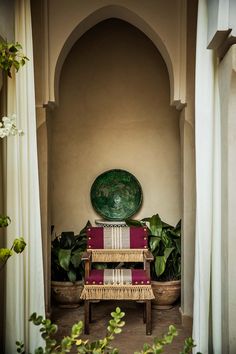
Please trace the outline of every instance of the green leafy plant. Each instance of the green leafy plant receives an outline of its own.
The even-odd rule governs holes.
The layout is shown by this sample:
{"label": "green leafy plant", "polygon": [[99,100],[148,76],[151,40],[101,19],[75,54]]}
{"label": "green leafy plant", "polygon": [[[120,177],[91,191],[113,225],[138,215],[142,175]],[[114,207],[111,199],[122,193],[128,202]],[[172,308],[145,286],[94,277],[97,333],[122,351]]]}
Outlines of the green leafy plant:
{"label": "green leafy plant", "polygon": [[[172,344],[174,338],[178,336],[178,332],[175,327],[176,326],[170,325],[168,329],[168,331],[166,335],[165,333],[161,339],[155,338],[153,344],[149,344],[145,343],[142,350],[138,352],[133,353],[135,354],[159,354],[164,353],[165,346],[168,345]],[[192,349],[196,346],[193,339],[191,337],[187,337],[184,342],[183,349],[179,354],[187,354],[192,353]],[[197,354],[201,354],[199,351]]]}
{"label": "green leafy plant", "polygon": [[5,71],[10,78],[12,77],[11,72],[12,66],[16,71],[17,73],[20,68],[20,67],[24,66],[27,60],[29,60],[22,52],[22,47],[17,41],[16,43],[10,42],[12,43],[5,42],[1,42],[0,45],[0,68]]}
{"label": "green leafy plant", "polygon": [[[168,333],[164,335],[163,336],[161,339],[155,338],[153,344],[149,344],[145,343],[142,350],[138,352],[133,353],[135,354],[147,354],[151,353],[156,354],[163,353],[164,347],[164,346],[172,343],[174,339],[178,334],[177,330],[176,329],[173,325],[170,325],[168,331]],[[192,348],[191,346],[190,350]]]}
{"label": "green leafy plant", "polygon": [[78,235],[74,235],[74,232],[63,232],[54,239],[51,244],[51,262],[52,280],[59,281],[69,281],[74,282],[80,280],[84,277],[84,264],[81,260],[82,254],[86,250],[87,246],[86,228],[92,225],[90,224],[89,220],[86,225],[80,232]]}
{"label": "green leafy plant", "polygon": [[[51,323],[50,319],[45,319],[41,316],[37,316],[36,312],[31,315],[30,320],[35,326],[41,326],[40,329],[41,335],[45,342],[45,348],[39,347],[33,352],[36,354],[63,354],[77,351],[75,352],[82,354],[117,354],[119,353],[118,349],[110,345],[116,334],[122,333],[122,328],[126,323],[122,320],[125,314],[118,306],[115,311],[111,313],[111,319],[107,328],[107,335],[102,339],[97,340],[93,342],[79,338],[83,329],[83,322],[81,321],[72,326],[71,335],[64,337],[59,344],[55,338],[55,335],[58,329],[57,325]],[[144,344],[142,351],[137,351],[133,354],[159,354],[164,353],[165,346],[171,344],[178,333],[176,329],[173,325],[170,325],[167,333],[161,339],[155,338],[152,344]],[[190,337],[184,341],[183,350],[178,354],[189,354],[195,346],[193,339]],[[19,341],[16,342],[17,349],[17,353],[26,354],[23,343]]]}
{"label": "green leafy plant", "polygon": [[[6,263],[11,256],[15,253],[18,254],[23,252],[26,246],[26,244],[22,236],[18,238],[14,239],[13,243],[11,247],[12,248],[0,248],[0,271],[3,269],[6,264]],[[9,217],[8,216],[0,215],[0,228],[4,228],[8,226],[9,225],[11,221]]]}
{"label": "green leafy plant", "polygon": [[[73,325],[71,330],[71,334],[63,338],[59,344],[54,338],[55,334],[58,329],[56,325],[51,323],[50,319],[45,319],[41,316],[37,316],[36,312],[31,315],[30,320],[37,326],[41,326],[40,329],[41,335],[45,342],[45,348],[40,347],[34,350],[34,354],[55,354],[57,353],[62,354],[70,352],[74,348],[76,348],[77,353],[90,353],[97,354],[101,353],[112,354],[117,354],[118,350],[110,345],[111,341],[113,340],[115,335],[122,332],[122,328],[126,323],[121,319],[124,317],[125,313],[121,311],[118,306],[115,311],[110,314],[112,318],[109,322],[107,329],[107,335],[102,339],[91,342],[79,338],[82,332],[83,328],[83,322],[81,321]],[[17,348],[17,352],[21,354],[25,354],[24,346],[22,342],[17,341],[16,344]]]}
{"label": "green leafy plant", "polygon": [[176,280],[180,279],[181,275],[181,220],[175,227],[170,225],[161,220],[159,213],[152,216],[145,218],[140,221],[130,219],[126,220],[127,225],[131,226],[135,226],[146,225],[149,231],[149,248],[155,258],[153,263],[151,265],[151,275],[153,280],[163,281],[172,280]]}

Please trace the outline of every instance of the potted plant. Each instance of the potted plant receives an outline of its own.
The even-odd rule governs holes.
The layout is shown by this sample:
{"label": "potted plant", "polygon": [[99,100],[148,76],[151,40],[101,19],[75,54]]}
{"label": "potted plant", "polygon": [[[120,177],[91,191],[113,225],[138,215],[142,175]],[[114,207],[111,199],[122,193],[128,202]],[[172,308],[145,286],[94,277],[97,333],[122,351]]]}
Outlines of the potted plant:
{"label": "potted plant", "polygon": [[86,228],[91,224],[88,222],[78,235],[74,235],[74,232],[62,232],[61,235],[57,236],[52,240],[51,257],[51,274],[52,280],[51,282],[52,298],[57,302],[60,307],[77,307],[80,301],[80,297],[83,287],[84,269],[84,265],[81,259],[83,253],[87,247]]}
{"label": "potted plant", "polygon": [[127,220],[127,224],[132,225],[145,224],[149,230],[149,248],[154,257],[154,262],[151,263],[151,268],[152,286],[155,297],[154,303],[154,307],[161,308],[171,308],[174,302],[178,300],[181,290],[181,280],[180,282],[181,274],[181,221],[178,222],[176,226],[172,226],[162,221],[159,215],[155,213],[155,215],[143,219],[139,222],[137,221]]}

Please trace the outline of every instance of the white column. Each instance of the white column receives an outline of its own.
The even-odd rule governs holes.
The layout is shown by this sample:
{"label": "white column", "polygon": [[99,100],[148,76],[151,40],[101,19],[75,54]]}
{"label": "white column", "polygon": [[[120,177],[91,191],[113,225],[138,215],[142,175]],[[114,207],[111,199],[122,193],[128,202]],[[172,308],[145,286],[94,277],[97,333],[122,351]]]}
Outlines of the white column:
{"label": "white column", "polygon": [[193,336],[197,344],[195,352],[199,351],[205,354],[210,353],[221,354],[221,283],[219,280],[221,277],[221,190],[220,186],[221,180],[221,161],[220,118],[218,84],[218,65],[214,59],[214,53],[207,49],[207,44],[208,24],[206,0],[200,0],[198,11],[197,36],[196,63],[196,89],[195,112],[195,132],[196,154],[196,228],[195,261],[194,301],[193,332]]}
{"label": "white column", "polygon": [[232,354],[236,353],[236,338],[235,334],[236,312],[236,255],[235,257],[236,241],[235,233],[236,227],[236,219],[235,215],[236,207],[236,190],[235,186],[236,174],[236,88],[236,45],[233,45],[229,50],[220,64],[219,73],[219,83],[221,103],[221,112],[222,118],[221,122],[222,136],[222,254],[221,258],[222,262],[222,332],[223,352]]}

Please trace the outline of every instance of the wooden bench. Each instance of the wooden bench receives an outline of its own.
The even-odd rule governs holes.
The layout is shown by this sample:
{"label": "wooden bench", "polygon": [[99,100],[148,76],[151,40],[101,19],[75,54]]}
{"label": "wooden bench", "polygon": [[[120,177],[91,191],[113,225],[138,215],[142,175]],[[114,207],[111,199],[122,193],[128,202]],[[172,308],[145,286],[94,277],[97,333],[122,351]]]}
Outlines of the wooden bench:
{"label": "wooden bench", "polygon": [[[91,321],[91,301],[96,300],[121,300],[144,301],[144,308],[143,318],[146,325],[146,334],[150,336],[152,332],[151,311],[151,300],[155,297],[151,288],[150,271],[150,263],[154,258],[148,249],[148,233],[146,227],[89,227],[87,230],[87,251],[82,258],[85,262],[85,282],[81,297],[84,301],[84,332],[89,335],[89,324]],[[121,268],[107,269],[93,269],[92,264],[98,262],[117,262],[121,263],[132,262],[142,263],[142,268],[138,269]]]}

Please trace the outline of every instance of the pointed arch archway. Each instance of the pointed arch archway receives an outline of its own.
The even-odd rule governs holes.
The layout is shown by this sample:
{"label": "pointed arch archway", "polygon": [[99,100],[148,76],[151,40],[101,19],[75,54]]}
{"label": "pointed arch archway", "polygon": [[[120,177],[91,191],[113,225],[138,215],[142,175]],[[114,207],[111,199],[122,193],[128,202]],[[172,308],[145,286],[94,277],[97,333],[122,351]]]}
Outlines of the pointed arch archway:
{"label": "pointed arch archway", "polygon": [[177,109],[182,109],[185,104],[179,96],[179,84],[175,78],[172,61],[164,42],[158,33],[139,15],[127,8],[116,5],[111,5],[100,8],[93,12],[80,22],[73,30],[67,38],[63,46],[57,59],[54,76],[54,95],[55,103],[58,104],[59,100],[59,83],[61,70],[66,57],[74,44],[85,32],[103,20],[111,18],[115,18],[123,20],[136,27],[148,37],[154,44],[162,56],[166,64],[169,76],[170,86],[170,104],[176,106]]}
{"label": "pointed arch archway", "polygon": [[[194,120],[191,105],[193,105],[193,96],[191,96],[192,102],[188,102],[189,106],[185,110],[186,102],[185,90],[186,88],[186,26],[186,19],[184,9],[179,9],[175,14],[172,10],[172,20],[177,21],[178,25],[175,24],[176,33],[172,30],[170,18],[169,20],[169,27],[171,29],[165,37],[166,26],[160,33],[157,29],[162,27],[155,26],[161,16],[165,17],[166,11],[170,11],[167,5],[163,12],[147,16],[148,12],[144,15],[135,5],[129,5],[129,7],[114,5],[110,5],[98,8],[97,5],[90,6],[83,14],[76,15],[72,25],[67,26],[65,31],[62,29],[59,31],[62,37],[57,33],[58,25],[51,34],[52,26],[48,28],[50,40],[48,45],[53,47],[45,54],[49,57],[45,59],[46,66],[41,70],[46,72],[41,76],[45,76],[45,82],[41,85],[45,90],[46,93],[43,102],[39,104],[38,115],[39,129],[42,135],[39,140],[43,142],[47,141],[48,145],[47,148],[40,152],[42,162],[40,167],[42,172],[43,183],[46,187],[44,191],[41,187],[44,203],[44,209],[45,219],[49,220],[45,224],[46,240],[50,229],[50,206],[49,196],[50,184],[48,181],[50,174],[50,155],[49,151],[50,139],[48,135],[48,125],[50,125],[50,103],[55,104],[59,104],[59,85],[61,70],[64,62],[69,52],[76,41],[87,31],[98,23],[110,18],[116,18],[127,22],[142,31],[153,43],[161,54],[167,66],[170,84],[170,104],[181,110],[180,119],[181,151],[182,192],[184,244],[184,248],[182,256],[183,261],[184,279],[182,286],[182,299],[188,305],[182,304],[183,313],[191,316],[192,308],[193,256],[195,209],[194,196],[195,181],[194,176]],[[48,255],[46,268],[48,269],[48,280],[50,284],[50,271],[47,264],[50,263],[50,245],[47,245],[48,249],[44,252]],[[73,9],[70,9],[70,13],[77,10],[82,5],[78,3],[73,5]],[[194,76],[191,71],[190,79],[191,83],[191,91],[194,84]],[[170,31],[174,39],[171,43],[167,41]],[[50,297],[50,286],[48,284],[48,300]],[[55,38],[55,44],[54,48],[52,43],[54,38]],[[57,35],[61,39],[53,37]],[[173,47],[173,41],[177,44]],[[45,145],[39,143],[40,147]],[[49,304],[50,309],[50,299]]]}

